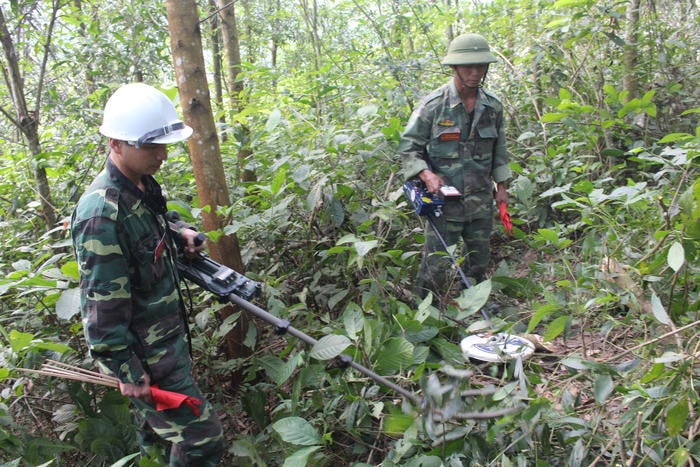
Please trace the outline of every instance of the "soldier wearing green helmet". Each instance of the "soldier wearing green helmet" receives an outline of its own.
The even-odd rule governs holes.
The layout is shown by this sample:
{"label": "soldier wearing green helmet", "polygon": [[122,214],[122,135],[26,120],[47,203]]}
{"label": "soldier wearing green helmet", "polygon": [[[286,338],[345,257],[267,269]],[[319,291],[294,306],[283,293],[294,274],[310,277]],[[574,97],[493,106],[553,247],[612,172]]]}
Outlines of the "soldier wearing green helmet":
{"label": "soldier wearing green helmet", "polygon": [[[503,105],[496,96],[483,88],[489,65],[498,61],[485,38],[479,34],[467,33],[453,39],[441,64],[452,67],[452,77],[447,83],[425,96],[414,110],[401,137],[399,152],[404,180],[420,179],[430,193],[439,194],[447,187],[451,187],[452,196],[446,196],[441,216],[435,219],[434,225],[450,248],[463,240],[464,260],[460,263],[469,281],[475,283],[485,279],[490,258],[490,239],[494,214],[494,201],[508,204],[507,182],[511,176],[506,147]],[[430,226],[426,228],[424,250],[415,286],[417,295],[425,297],[429,291],[443,298],[453,285],[461,286],[450,273],[451,263],[445,256],[443,246]]]}

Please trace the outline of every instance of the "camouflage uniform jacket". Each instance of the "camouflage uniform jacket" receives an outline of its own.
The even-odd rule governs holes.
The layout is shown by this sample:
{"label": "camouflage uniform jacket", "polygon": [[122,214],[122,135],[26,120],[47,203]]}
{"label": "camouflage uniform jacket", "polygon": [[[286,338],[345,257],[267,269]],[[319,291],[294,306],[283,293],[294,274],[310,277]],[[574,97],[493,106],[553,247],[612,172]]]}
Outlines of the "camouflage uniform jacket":
{"label": "camouflage uniform jacket", "polygon": [[505,139],[503,107],[499,99],[486,90],[479,89],[477,100],[472,116],[467,113],[453,81],[449,82],[426,96],[411,115],[400,141],[399,152],[405,181],[415,177],[424,169],[429,169],[442,177],[446,184],[456,187],[463,195],[461,206],[446,206],[445,214],[447,219],[461,221],[465,214],[487,207],[483,215],[491,213],[493,182],[504,182],[511,176]]}
{"label": "camouflage uniform jacket", "polygon": [[143,177],[146,193],[139,190],[108,158],[106,168],[96,178],[81,198],[72,216],[72,230],[73,244],[80,271],[81,311],[85,334],[90,352],[104,372],[114,375],[126,383],[141,383],[145,372],[149,374],[153,383],[183,367],[189,360],[187,331],[183,305],[178,287],[178,273],[174,263],[174,247],[165,216],[166,205],[159,184],[150,176]]}

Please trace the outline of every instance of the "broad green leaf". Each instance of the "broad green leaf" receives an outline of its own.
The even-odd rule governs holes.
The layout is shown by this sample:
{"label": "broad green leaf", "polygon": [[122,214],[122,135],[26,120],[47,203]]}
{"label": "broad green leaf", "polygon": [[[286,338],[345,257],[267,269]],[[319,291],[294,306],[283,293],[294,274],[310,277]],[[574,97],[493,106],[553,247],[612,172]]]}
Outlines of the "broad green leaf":
{"label": "broad green leaf", "polygon": [[584,461],[586,458],[588,451],[586,445],[581,438],[576,440],[573,446],[569,448],[570,452],[566,465],[576,466],[583,465]]}
{"label": "broad green leaf", "polygon": [[225,318],[221,324],[216,330],[214,334],[215,337],[222,338],[226,336],[234,328],[235,328],[239,320],[240,314],[241,316],[241,311],[238,311]]}
{"label": "broad green leaf", "polygon": [[689,450],[686,446],[678,446],[673,453],[673,457],[675,464],[675,466],[679,467],[683,467],[688,465],[692,465],[690,462],[691,458],[691,454]]}
{"label": "broad green leaf", "polygon": [[263,368],[270,379],[275,382],[278,386],[286,382],[296,369],[298,366],[301,360],[300,356],[293,357],[286,361],[274,355],[267,355],[257,358],[256,362]]}
{"label": "broad green leaf", "polygon": [[546,113],[542,116],[541,121],[544,123],[550,123],[557,122],[565,118],[570,114],[567,113]]}
{"label": "broad green leaf", "polygon": [[342,317],[345,331],[350,339],[356,340],[358,335],[362,330],[364,326],[364,315],[362,309],[354,302],[349,302],[344,311]]}
{"label": "broad green leaf", "polygon": [[560,306],[555,304],[544,304],[536,309],[533,314],[528,325],[528,333],[532,333],[539,323],[544,319],[548,317],[553,313],[560,309]]}
{"label": "broad green leaf", "polygon": [[321,446],[311,446],[309,447],[303,448],[295,452],[290,456],[286,458],[283,464],[283,467],[300,467],[309,465],[308,458],[315,452],[321,448]]}
{"label": "broad green leaf", "polygon": [[329,360],[336,357],[342,353],[346,348],[352,344],[348,336],[331,334],[323,337],[316,343],[310,351],[309,355],[313,358],[320,360]]}
{"label": "broad green leaf", "polygon": [[[407,467],[443,467],[446,465],[440,457],[436,455],[421,455],[419,457],[413,458],[410,462],[403,464]],[[458,430],[462,430],[465,438],[472,429],[465,427],[461,427],[456,429],[449,432],[450,436],[456,436],[459,434]],[[507,467],[503,464],[500,464],[505,467]]]}
{"label": "broad green leaf", "polygon": [[347,243],[354,243],[360,241],[360,240],[356,235],[352,234],[346,234],[336,241],[336,245],[341,245]]}
{"label": "broad green leaf", "polygon": [[404,433],[411,425],[415,421],[415,417],[409,414],[397,413],[390,413],[385,415],[382,421],[382,430],[389,435],[403,435]]}
{"label": "broad green leaf", "polygon": [[668,325],[672,324],[672,322],[664,307],[656,293],[652,292],[651,302],[652,306],[652,311],[654,316],[657,320],[663,324]]}
{"label": "broad green leaf", "polygon": [[266,123],[265,128],[266,132],[272,132],[279,124],[281,120],[282,115],[279,109],[275,108],[270,114]]}
{"label": "broad green leaf", "polygon": [[286,168],[281,168],[276,171],[270,187],[271,194],[276,195],[280,193],[285,184],[286,178]]}
{"label": "broad green leaf", "polygon": [[693,135],[688,133],[672,133],[666,135],[657,142],[660,144],[671,143],[675,142],[679,142],[688,140],[693,139]]}
{"label": "broad green leaf", "polygon": [[542,228],[544,229],[538,229],[537,233],[538,233],[541,238],[546,241],[551,243],[556,244],[559,242],[559,237],[556,231],[550,229],[546,229]]}
{"label": "broad green leaf", "polygon": [[558,95],[560,99],[565,100],[571,100],[573,96],[571,92],[567,89],[563,87],[561,87],[558,92]]}
{"label": "broad green leaf", "polygon": [[667,261],[669,266],[677,273],[685,262],[685,255],[683,245],[679,242],[675,241],[670,247],[668,253]]}
{"label": "broad green leaf", "polygon": [[374,104],[369,104],[359,108],[357,111],[357,115],[360,117],[369,117],[374,116],[376,115],[378,110],[378,106]]}
{"label": "broad green leaf", "polygon": [[656,93],[656,90],[650,90],[645,93],[641,100],[641,101],[643,105],[647,105],[653,103],[653,99]]}
{"label": "broad green leaf", "polygon": [[70,277],[78,281],[79,279],[79,271],[77,261],[69,261],[60,268],[62,273],[66,276]]}
{"label": "broad green leaf", "polygon": [[311,446],[320,444],[321,440],[317,430],[306,420],[300,417],[290,416],[279,420],[272,424],[272,428],[279,434],[283,441],[296,445],[305,446]]}
{"label": "broad green leaf", "polygon": [[379,242],[376,240],[372,240],[370,241],[359,241],[354,243],[354,246],[359,256],[360,257],[364,257],[370,251],[378,246]]}
{"label": "broad green leaf", "polygon": [[666,366],[660,363],[655,363],[640,380],[641,384],[647,384],[661,377],[665,372]]}
{"label": "broad green leaf", "polygon": [[460,310],[456,318],[458,321],[472,315],[482,308],[486,303],[490,295],[492,286],[491,280],[487,279],[472,287],[462,290],[459,296],[455,300]]}
{"label": "broad green leaf", "polygon": [[39,350],[47,350],[59,353],[64,353],[72,349],[69,346],[61,343],[55,342],[49,342],[41,340],[36,341],[32,342],[32,348]]}
{"label": "broad green leaf", "polygon": [[655,363],[662,363],[667,364],[685,360],[688,356],[686,354],[674,352],[664,352],[661,356],[653,359],[652,361]]}
{"label": "broad green leaf", "polygon": [[25,259],[21,259],[23,260],[19,260],[12,263],[12,267],[17,271],[27,271],[31,270],[32,264],[31,266],[31,262]]}
{"label": "broad green leaf", "polygon": [[416,330],[407,330],[405,333],[406,338],[412,343],[417,344],[415,343],[427,342],[437,335],[439,332],[438,328],[430,326],[422,326]]}
{"label": "broad green leaf", "polygon": [[639,109],[641,105],[640,99],[636,98],[630,100],[625,103],[621,109],[617,112],[618,118],[622,118],[630,113]]}
{"label": "broad green leaf", "polygon": [[551,188],[545,191],[539,195],[540,198],[544,198],[553,196],[570,191],[571,187],[571,183],[564,184],[566,185]]}
{"label": "broad green leaf", "polygon": [[413,364],[414,345],[402,337],[395,337],[387,340],[375,356],[376,361],[375,365],[377,373],[384,374],[391,374],[406,368]]}
{"label": "broad green leaf", "polygon": [[608,374],[604,374],[599,376],[594,383],[594,390],[595,398],[596,402],[601,403],[601,404],[605,402],[613,391],[614,385],[612,377]]}
{"label": "broad green leaf", "polygon": [[492,397],[494,401],[500,401],[504,399],[515,390],[518,385],[518,381],[514,381],[509,383],[504,386],[500,387]]}
{"label": "broad green leaf", "polygon": [[668,410],[666,417],[666,424],[668,431],[668,435],[675,436],[682,432],[689,415],[688,401],[683,398]]}
{"label": "broad green leaf", "polygon": [[543,336],[544,341],[547,342],[552,340],[561,334],[565,330],[569,320],[569,316],[560,316],[550,323],[547,327]]}
{"label": "broad green leaf", "polygon": [[21,332],[14,329],[10,331],[9,339],[10,337],[10,346],[14,352],[18,352],[28,347],[32,342],[34,338],[33,334]]}
{"label": "broad green leaf", "polygon": [[458,344],[446,339],[438,337],[430,341],[431,346],[440,356],[442,360],[449,364],[464,364],[464,357],[460,347]]}
{"label": "broad green leaf", "polygon": [[593,0],[557,0],[553,5],[554,8],[570,8],[582,6],[589,6]]}
{"label": "broad green leaf", "polygon": [[432,306],[432,300],[433,296],[431,291],[421,302],[418,306],[418,310],[415,314],[414,319],[420,323],[423,323],[427,318],[431,316],[435,317],[439,316],[439,310]]}
{"label": "broad green leaf", "polygon": [[69,320],[75,315],[80,312],[80,288],[72,288],[63,291],[55,306],[57,315],[60,319]]}

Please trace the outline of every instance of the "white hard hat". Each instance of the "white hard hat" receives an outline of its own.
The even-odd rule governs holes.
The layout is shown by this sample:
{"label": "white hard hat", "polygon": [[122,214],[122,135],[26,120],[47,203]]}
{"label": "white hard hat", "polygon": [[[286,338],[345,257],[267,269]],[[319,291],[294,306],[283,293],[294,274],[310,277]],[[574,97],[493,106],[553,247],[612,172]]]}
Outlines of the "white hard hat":
{"label": "white hard hat", "polygon": [[128,142],[139,147],[147,143],[166,144],[184,141],[192,134],[193,130],[180,119],[173,104],[165,94],[151,86],[141,83],[130,83],[122,86],[110,97],[105,106],[103,117],[103,122],[99,129],[100,133],[107,137]]}

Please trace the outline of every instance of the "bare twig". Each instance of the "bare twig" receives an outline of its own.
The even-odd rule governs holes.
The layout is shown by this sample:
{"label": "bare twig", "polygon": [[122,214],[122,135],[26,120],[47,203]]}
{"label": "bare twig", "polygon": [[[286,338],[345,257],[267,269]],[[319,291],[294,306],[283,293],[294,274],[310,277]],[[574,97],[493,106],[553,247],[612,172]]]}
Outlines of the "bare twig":
{"label": "bare twig", "polygon": [[41,369],[16,368],[17,371],[74,380],[88,383],[97,384],[118,388],[119,386],[119,381],[117,378],[92,371],[68,364],[52,360],[47,361],[51,363],[43,363]]}
{"label": "bare twig", "polygon": [[681,327],[675,329],[649,341],[645,342],[624,351],[624,352],[614,355],[604,361],[614,360],[633,352],[636,350],[659,341],[671,336],[673,336],[680,332],[698,325],[700,324],[700,320],[696,320],[696,321]]}

